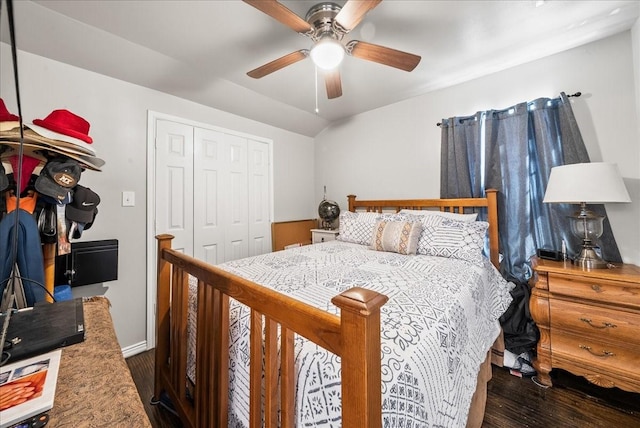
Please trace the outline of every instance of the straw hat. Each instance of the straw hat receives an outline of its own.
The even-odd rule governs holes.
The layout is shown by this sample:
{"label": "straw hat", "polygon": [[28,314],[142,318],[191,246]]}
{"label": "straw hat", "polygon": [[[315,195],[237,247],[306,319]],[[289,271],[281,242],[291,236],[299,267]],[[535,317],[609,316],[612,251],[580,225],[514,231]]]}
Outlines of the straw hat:
{"label": "straw hat", "polygon": [[[102,166],[106,163],[103,159],[93,156],[83,155],[71,152],[58,148],[47,148],[39,144],[24,143],[23,145],[24,153],[28,154],[29,156],[39,158],[45,162],[49,159],[54,157],[65,156],[78,162],[83,168],[100,172]],[[18,154],[19,147],[19,143],[6,141],[0,141],[0,144],[7,145],[10,149],[0,154],[0,158],[4,158]]]}

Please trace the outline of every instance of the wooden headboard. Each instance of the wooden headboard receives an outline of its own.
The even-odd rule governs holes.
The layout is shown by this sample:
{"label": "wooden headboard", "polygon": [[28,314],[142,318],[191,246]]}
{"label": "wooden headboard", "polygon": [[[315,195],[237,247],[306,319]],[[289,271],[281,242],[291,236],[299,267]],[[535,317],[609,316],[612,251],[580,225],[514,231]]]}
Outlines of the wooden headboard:
{"label": "wooden headboard", "polygon": [[426,199],[382,200],[357,200],[355,195],[348,195],[349,211],[356,212],[356,211],[379,212],[395,210],[397,212],[402,209],[427,209],[432,208],[453,213],[459,213],[472,212],[474,208],[487,208],[487,220],[489,224],[488,232],[489,240],[490,260],[495,267],[499,269],[499,247],[498,224],[497,199],[497,190],[493,189],[486,189],[486,197],[482,198]]}

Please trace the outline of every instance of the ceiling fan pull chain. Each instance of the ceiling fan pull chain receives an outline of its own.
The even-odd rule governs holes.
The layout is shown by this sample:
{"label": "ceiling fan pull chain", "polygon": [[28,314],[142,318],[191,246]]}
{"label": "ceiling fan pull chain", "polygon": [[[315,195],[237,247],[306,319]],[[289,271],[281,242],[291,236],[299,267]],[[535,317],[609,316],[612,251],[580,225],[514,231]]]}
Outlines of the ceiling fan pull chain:
{"label": "ceiling fan pull chain", "polygon": [[317,115],[319,113],[318,102],[318,67],[314,65],[315,77],[315,111]]}

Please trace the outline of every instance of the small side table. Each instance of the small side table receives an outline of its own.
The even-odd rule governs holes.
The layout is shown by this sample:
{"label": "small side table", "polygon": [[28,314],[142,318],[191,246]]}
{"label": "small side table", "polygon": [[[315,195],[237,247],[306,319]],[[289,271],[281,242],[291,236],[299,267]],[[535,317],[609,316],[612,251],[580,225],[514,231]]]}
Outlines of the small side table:
{"label": "small side table", "polygon": [[312,237],[312,244],[331,241],[335,240],[339,233],[339,229],[311,229]]}

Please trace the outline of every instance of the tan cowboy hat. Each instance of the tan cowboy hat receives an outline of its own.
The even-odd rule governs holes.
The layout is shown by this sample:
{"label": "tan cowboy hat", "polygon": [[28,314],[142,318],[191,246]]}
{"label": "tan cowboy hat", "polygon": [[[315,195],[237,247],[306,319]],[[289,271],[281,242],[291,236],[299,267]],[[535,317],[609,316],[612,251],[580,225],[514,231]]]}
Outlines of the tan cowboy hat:
{"label": "tan cowboy hat", "polygon": [[[96,154],[92,148],[88,149],[84,146],[83,146],[65,141],[52,139],[39,134],[28,126],[24,124],[23,131],[24,142],[35,145],[39,145],[44,148],[65,150],[67,152],[88,156],[95,156]],[[7,144],[13,143],[15,144],[19,144],[21,136],[19,127],[17,127],[12,129],[0,131],[0,142]]]}
{"label": "tan cowboy hat", "polygon": [[[65,156],[76,161],[84,168],[100,172],[102,167],[106,162],[102,159],[97,157],[78,154],[67,151],[61,148],[44,147],[40,144],[34,144],[25,142],[23,145],[24,154],[25,153],[32,157],[38,158],[46,162],[47,159],[53,157]],[[0,157],[3,158],[9,157],[18,153],[20,143],[6,141],[0,141],[0,145],[4,145],[10,148],[1,153]]]}
{"label": "tan cowboy hat", "polygon": [[[69,153],[86,156],[95,156],[95,153],[91,153],[78,146],[60,141],[49,139],[38,134],[26,126],[23,126],[23,132],[24,142],[32,145],[42,147],[43,149],[62,150]],[[0,144],[4,144],[12,146],[18,146],[20,143],[20,128],[15,128],[10,130],[0,132]]]}

